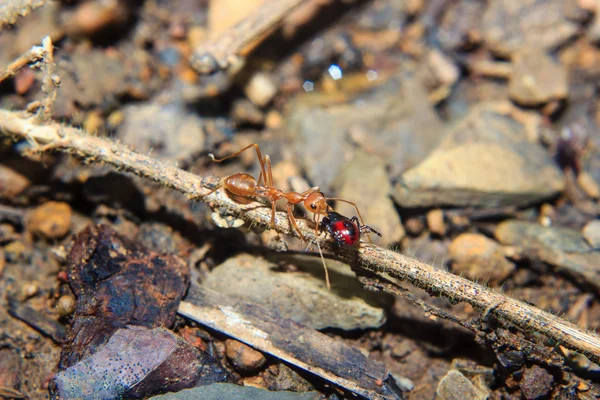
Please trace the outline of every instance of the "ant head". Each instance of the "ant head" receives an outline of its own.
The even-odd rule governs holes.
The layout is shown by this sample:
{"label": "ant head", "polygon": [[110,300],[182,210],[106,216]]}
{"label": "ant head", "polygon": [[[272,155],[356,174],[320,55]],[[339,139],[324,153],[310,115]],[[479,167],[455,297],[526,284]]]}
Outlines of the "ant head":
{"label": "ant head", "polygon": [[308,195],[305,200],[304,204],[307,210],[313,213],[318,214],[325,215],[331,208],[327,203],[324,194],[320,192],[313,192]]}

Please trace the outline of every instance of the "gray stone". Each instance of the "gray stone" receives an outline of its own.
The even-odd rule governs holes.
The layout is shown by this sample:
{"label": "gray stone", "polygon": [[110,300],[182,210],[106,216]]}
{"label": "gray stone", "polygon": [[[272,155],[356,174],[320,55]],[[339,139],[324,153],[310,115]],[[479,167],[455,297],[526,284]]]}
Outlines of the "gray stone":
{"label": "gray stone", "polygon": [[488,7],[483,16],[480,27],[483,38],[488,47],[498,54],[504,56],[509,56],[523,46],[527,45],[546,50],[555,49],[576,35],[579,28],[577,23],[569,20],[564,14],[564,0],[535,0],[525,2],[521,0],[497,0],[488,3]]}
{"label": "gray stone", "polygon": [[598,249],[600,248],[600,220],[596,219],[589,222],[584,226],[582,233],[586,240],[593,248]]}
{"label": "gray stone", "polygon": [[511,220],[501,224],[496,228],[495,236],[501,243],[511,245],[520,246],[528,258],[540,260],[554,266],[560,271],[570,275],[582,283],[600,288],[600,251],[594,251],[580,232],[565,227],[546,227],[534,223]]}
{"label": "gray stone", "polygon": [[[203,286],[228,296],[259,305],[280,315],[315,329],[334,328],[349,330],[381,327],[385,321],[384,305],[388,298],[379,296],[363,289],[348,266],[332,260],[326,260],[331,280],[332,290],[326,288],[322,263],[319,257],[304,256],[274,255],[272,261],[245,254],[229,259],[211,272],[202,283]],[[295,272],[278,271],[276,261],[296,265],[302,270]]]}
{"label": "gray stone", "polygon": [[320,394],[314,391],[301,393],[286,391],[270,391],[249,386],[241,386],[233,384],[223,383],[219,383],[180,391],[176,393],[170,393],[163,395],[151,397],[151,399],[158,400],[220,400],[224,399],[233,400],[259,399],[264,400],[317,400],[321,398]]}
{"label": "gray stone", "polygon": [[553,196],[564,188],[565,178],[550,156],[542,147],[527,140],[526,128],[493,104],[485,104],[476,107],[450,130],[445,138],[435,150],[420,164],[404,173],[394,188],[394,197],[399,204],[405,207],[426,207],[443,205],[493,207],[512,205],[524,205],[537,202]]}
{"label": "gray stone", "polygon": [[378,157],[385,166],[389,168],[390,178],[395,179],[402,171],[420,162],[439,141],[443,132],[441,122],[428,100],[424,87],[408,74],[399,74],[368,92],[357,95],[341,105],[338,97],[314,94],[303,95],[291,108],[293,112],[287,118],[288,131],[292,134],[299,162],[306,172],[312,184],[319,186],[326,192],[333,187],[335,178],[342,172],[348,159],[352,157],[356,144],[368,153]]}
{"label": "gray stone", "polygon": [[151,152],[153,157],[165,160],[174,160],[188,157],[202,150],[205,143],[205,135],[201,118],[192,113],[187,112],[183,103],[174,102],[169,104],[152,104],[132,105],[125,108],[125,119],[123,124],[119,127],[117,135],[124,143],[130,145],[138,152],[145,153]]}
{"label": "gray stone", "polygon": [[555,100],[561,100],[567,98],[568,92],[567,71],[560,64],[556,62],[545,52],[538,48],[523,47],[516,52],[512,57],[513,65],[513,72],[509,80],[509,95],[512,100],[519,104],[526,106],[537,106]]}

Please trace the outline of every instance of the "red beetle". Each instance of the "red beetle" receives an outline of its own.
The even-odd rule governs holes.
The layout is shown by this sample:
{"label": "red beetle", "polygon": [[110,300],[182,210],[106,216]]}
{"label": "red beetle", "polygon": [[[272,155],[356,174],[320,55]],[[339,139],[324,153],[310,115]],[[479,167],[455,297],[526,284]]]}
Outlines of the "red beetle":
{"label": "red beetle", "polygon": [[383,236],[379,232],[367,225],[361,225],[357,217],[355,216],[350,219],[334,211],[329,211],[322,221],[322,227],[323,225],[339,245],[355,246],[360,242],[360,237],[364,234],[373,233],[379,236]]}

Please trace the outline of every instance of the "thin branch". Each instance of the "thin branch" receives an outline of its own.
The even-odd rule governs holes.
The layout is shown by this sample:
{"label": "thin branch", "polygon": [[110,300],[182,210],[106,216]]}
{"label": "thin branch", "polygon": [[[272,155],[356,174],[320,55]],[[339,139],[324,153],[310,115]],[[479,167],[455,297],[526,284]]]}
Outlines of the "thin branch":
{"label": "thin branch", "polygon": [[43,58],[44,54],[44,48],[39,46],[35,46],[20,56],[14,61],[5,68],[0,70],[0,82],[14,75],[20,70],[30,63],[35,62]]}
{"label": "thin branch", "polygon": [[57,95],[57,91],[56,89],[60,83],[60,78],[54,73],[56,69],[56,65],[54,62],[54,47],[51,38],[48,36],[42,40],[43,56],[43,70],[44,72],[42,82],[42,90],[46,95],[38,115],[40,122],[50,120],[52,115],[52,105],[53,105]]}
{"label": "thin branch", "polygon": [[226,69],[231,65],[238,64],[240,57],[246,54],[271,30],[275,28],[280,21],[294,9],[303,3],[303,0],[268,0],[253,13],[220,35],[198,47],[190,57],[190,64],[199,74],[207,74]]}
{"label": "thin branch", "polygon": [[[466,302],[483,312],[512,324],[526,332],[543,334],[564,347],[580,352],[596,363],[600,362],[600,337],[570,322],[486,287],[403,255],[373,245],[363,244],[356,254],[357,265],[376,274],[386,274],[391,277],[406,281],[434,295],[447,297],[452,303]],[[175,189],[193,199],[206,192],[220,180],[215,177],[201,177],[135,152],[120,144],[101,138],[88,135],[79,129],[54,123],[39,126],[29,114],[0,110],[0,131],[18,138],[27,140],[35,146],[30,150],[38,152],[60,150],[94,163],[108,163],[120,170],[128,171]],[[260,203],[239,204],[231,200],[223,191],[219,190],[201,199],[222,214],[241,218],[253,226],[269,228],[271,216],[270,208]],[[332,240],[323,233],[316,235],[314,230],[302,220],[298,220],[298,225],[304,236],[310,241],[318,241],[322,248],[333,250]],[[291,236],[298,236],[291,227],[286,214],[281,212],[276,215],[276,232]]]}

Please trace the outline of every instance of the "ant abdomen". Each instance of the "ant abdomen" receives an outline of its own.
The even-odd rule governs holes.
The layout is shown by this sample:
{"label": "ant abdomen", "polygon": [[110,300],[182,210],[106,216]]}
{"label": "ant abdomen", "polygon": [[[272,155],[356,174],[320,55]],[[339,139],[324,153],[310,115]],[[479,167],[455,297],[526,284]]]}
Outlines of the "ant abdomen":
{"label": "ant abdomen", "polygon": [[224,178],[223,186],[228,192],[234,196],[236,201],[245,204],[252,202],[248,197],[255,195],[255,193],[257,186],[257,182],[253,176],[245,173],[236,173]]}

